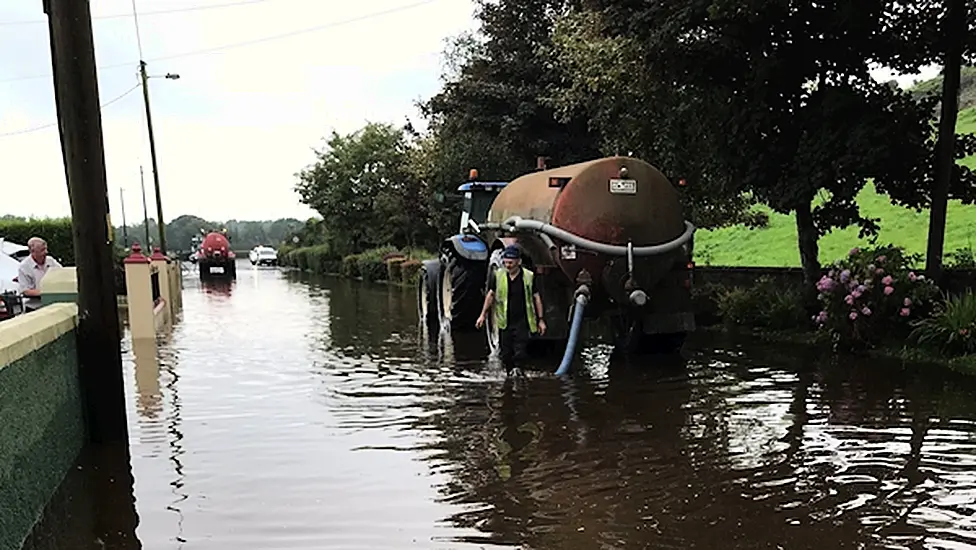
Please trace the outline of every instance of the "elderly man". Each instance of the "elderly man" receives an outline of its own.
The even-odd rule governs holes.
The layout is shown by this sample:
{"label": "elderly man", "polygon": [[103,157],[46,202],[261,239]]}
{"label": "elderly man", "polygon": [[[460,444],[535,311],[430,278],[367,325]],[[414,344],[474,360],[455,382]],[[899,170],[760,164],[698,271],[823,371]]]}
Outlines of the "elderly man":
{"label": "elderly man", "polygon": [[39,237],[32,237],[27,244],[30,254],[21,262],[18,273],[18,283],[21,293],[25,298],[25,310],[30,311],[38,309],[41,305],[39,285],[42,279],[51,268],[62,268],[61,263],[47,255],[47,244],[45,240]]}

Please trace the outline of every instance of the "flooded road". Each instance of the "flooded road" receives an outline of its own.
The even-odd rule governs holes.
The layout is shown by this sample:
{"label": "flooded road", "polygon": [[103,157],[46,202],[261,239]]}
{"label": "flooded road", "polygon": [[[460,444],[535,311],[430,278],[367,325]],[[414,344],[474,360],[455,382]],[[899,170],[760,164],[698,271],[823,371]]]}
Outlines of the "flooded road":
{"label": "flooded road", "polygon": [[[125,341],[132,485],[123,451],[86,452],[52,501],[25,548],[274,549],[486,548],[593,549],[632,548],[962,548],[976,544],[976,392],[972,381],[942,374],[920,376],[891,365],[821,361],[805,350],[729,342],[704,334],[689,343],[684,364],[622,364],[598,344],[584,349],[584,365],[565,383],[541,371],[511,385],[498,365],[487,364],[481,336],[431,346],[418,334],[414,293],[401,289],[240,265],[234,286],[203,288],[194,274],[187,275],[182,321],[157,344]],[[559,360],[555,356],[541,366],[552,372]]]}

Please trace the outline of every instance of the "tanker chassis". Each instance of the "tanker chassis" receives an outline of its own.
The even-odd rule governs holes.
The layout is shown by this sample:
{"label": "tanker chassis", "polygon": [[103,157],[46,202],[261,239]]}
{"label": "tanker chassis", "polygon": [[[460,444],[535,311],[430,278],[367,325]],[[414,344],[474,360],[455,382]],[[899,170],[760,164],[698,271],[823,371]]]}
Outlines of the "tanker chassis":
{"label": "tanker chassis", "polygon": [[[684,220],[677,190],[657,168],[637,158],[616,156],[525,174],[508,183],[477,181],[477,171],[458,189],[464,196],[460,232],[442,241],[439,258],[423,263],[418,286],[418,306],[420,317],[429,330],[473,331],[483,303],[488,275],[501,267],[501,250],[511,243],[522,249],[523,265],[535,272],[542,296],[548,328],[542,339],[567,342],[562,369],[567,368],[583,318],[606,320],[616,347],[625,352],[676,352],[682,345],[687,333],[696,330],[691,297],[692,272],[691,249],[695,226]],[[490,352],[498,353],[498,331],[489,315],[485,327]]]}

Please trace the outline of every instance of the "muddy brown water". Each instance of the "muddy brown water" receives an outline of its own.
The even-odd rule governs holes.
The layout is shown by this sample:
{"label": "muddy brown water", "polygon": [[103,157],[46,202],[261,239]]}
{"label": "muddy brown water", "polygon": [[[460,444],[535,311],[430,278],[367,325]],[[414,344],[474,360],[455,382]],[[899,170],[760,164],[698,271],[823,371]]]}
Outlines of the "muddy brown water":
{"label": "muddy brown water", "polygon": [[[131,460],[122,448],[87,449],[54,497],[24,549],[235,549],[537,548],[554,549],[668,548],[961,548],[976,544],[976,394],[971,380],[933,371],[903,371],[895,365],[821,359],[804,349],[763,345],[702,334],[688,344],[684,362],[624,361],[611,357],[606,347],[594,342],[583,351],[583,365],[567,383],[540,371],[508,384],[495,362],[487,362],[481,335],[431,344],[418,333],[414,294],[400,289],[242,265],[235,285],[203,287],[193,274],[187,277],[182,321],[153,351],[152,344],[125,342]],[[559,356],[541,360],[535,367],[554,370]]]}

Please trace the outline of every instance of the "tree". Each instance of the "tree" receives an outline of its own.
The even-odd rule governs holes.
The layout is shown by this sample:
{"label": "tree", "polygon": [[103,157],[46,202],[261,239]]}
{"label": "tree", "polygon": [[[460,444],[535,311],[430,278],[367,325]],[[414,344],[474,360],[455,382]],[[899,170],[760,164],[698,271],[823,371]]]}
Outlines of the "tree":
{"label": "tree", "polygon": [[406,168],[407,147],[403,130],[387,124],[370,123],[354,133],[343,136],[333,132],[324,149],[316,152],[317,162],[296,174],[299,180],[296,187],[302,202],[318,211],[323,217],[330,243],[337,254],[356,253],[368,248],[389,244],[403,246],[412,245],[426,218],[425,201],[416,182],[411,180]]}
{"label": "tree", "polygon": [[644,69],[650,62],[638,38],[633,35],[609,34],[601,11],[573,11],[563,15],[556,23],[550,54],[561,77],[558,84],[550,88],[546,100],[562,119],[585,118],[598,136],[604,154],[635,154],[652,162],[675,182],[681,178],[691,184],[682,195],[688,215],[699,228],[714,228],[741,223],[752,227],[765,226],[769,216],[752,210],[754,200],[740,188],[709,152],[719,145],[713,139],[720,120],[709,117],[696,90],[673,86]]}
{"label": "tree", "polygon": [[595,139],[583,118],[557,120],[553,109],[541,99],[557,77],[544,52],[550,41],[555,17],[565,9],[566,0],[499,0],[495,2],[480,0],[477,18],[482,24],[478,36],[464,36],[454,43],[448,58],[449,64],[443,89],[421,107],[443,156],[439,163],[456,183],[471,167],[479,167],[487,177],[507,180],[535,169],[537,157],[544,156],[559,165],[581,161],[600,155]]}
{"label": "tree", "polygon": [[726,173],[737,191],[747,191],[776,211],[795,214],[801,263],[808,283],[819,277],[818,238],[835,228],[858,224],[864,235],[877,234],[878,222],[861,215],[854,198],[871,177],[880,188],[896,193],[919,186],[918,166],[928,148],[928,114],[904,92],[875,81],[869,73],[874,64],[886,65],[906,54],[905,39],[891,32],[892,1],[882,0],[808,3],[783,0],[753,0],[746,9],[738,0],[715,0],[711,2],[669,2],[660,0],[638,3],[593,0],[589,8],[599,10],[611,36],[633,37],[641,47],[643,67],[660,87],[673,87],[681,104],[690,105],[715,127],[703,147],[716,171]]}

